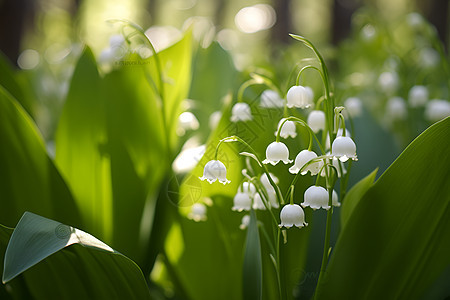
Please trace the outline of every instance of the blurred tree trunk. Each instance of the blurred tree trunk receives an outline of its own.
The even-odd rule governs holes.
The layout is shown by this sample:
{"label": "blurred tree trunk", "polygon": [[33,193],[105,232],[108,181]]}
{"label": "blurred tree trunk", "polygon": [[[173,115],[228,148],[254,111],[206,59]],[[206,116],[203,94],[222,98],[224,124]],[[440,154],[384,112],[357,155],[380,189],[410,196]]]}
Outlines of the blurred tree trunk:
{"label": "blurred tree trunk", "polygon": [[35,1],[30,0],[5,0],[0,2],[0,49],[9,59],[13,64],[17,66],[17,61],[21,48],[21,40],[26,30],[33,22],[36,9]]}
{"label": "blurred tree trunk", "polygon": [[350,35],[351,31],[351,21],[353,13],[360,7],[359,0],[334,0],[332,9],[331,36],[331,40],[334,45],[338,45],[341,41],[345,39]]}
{"label": "blurred tree trunk", "polygon": [[275,10],[276,14],[276,22],[271,31],[272,38],[273,44],[286,44],[292,41],[288,34],[292,32],[292,21],[290,11],[290,6],[291,0],[273,0],[273,6]]}
{"label": "blurred tree trunk", "polygon": [[[428,7],[422,7],[424,14],[431,24],[433,24],[437,30],[438,35],[444,46],[444,47],[448,53],[449,41],[449,21],[448,17],[449,9],[449,0],[437,0],[433,1],[427,1],[425,5]],[[424,2],[419,1],[419,5]]]}

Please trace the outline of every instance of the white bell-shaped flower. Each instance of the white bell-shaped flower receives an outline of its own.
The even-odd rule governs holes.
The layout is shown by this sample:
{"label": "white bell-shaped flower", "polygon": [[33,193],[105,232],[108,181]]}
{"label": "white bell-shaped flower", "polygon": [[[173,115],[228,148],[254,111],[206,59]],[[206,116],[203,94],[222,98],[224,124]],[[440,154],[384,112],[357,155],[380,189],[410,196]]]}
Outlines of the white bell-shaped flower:
{"label": "white bell-shaped flower", "polygon": [[383,91],[387,93],[392,93],[398,88],[399,82],[399,78],[396,72],[384,72],[379,76],[378,81],[379,84]]}
{"label": "white bell-shaped flower", "polygon": [[280,108],[284,106],[284,99],[282,99],[277,91],[271,90],[265,90],[261,95],[261,99],[260,106],[266,108]]}
{"label": "white bell-shaped flower", "polygon": [[311,186],[305,191],[304,196],[304,201],[301,205],[305,207],[309,206],[310,207],[314,210],[322,208],[327,210],[331,208],[328,205],[328,193],[326,189],[320,186]]}
{"label": "white bell-shaped flower", "polygon": [[246,229],[250,223],[250,215],[244,215],[242,218],[241,223],[239,227],[242,230]]}
{"label": "white bell-shaped flower", "polygon": [[425,113],[425,118],[432,122],[436,122],[450,116],[450,102],[443,100],[437,99],[433,99],[428,102],[426,106]]}
{"label": "white bell-shaped flower", "polygon": [[242,192],[238,191],[234,197],[233,202],[234,204],[232,208],[233,211],[242,211],[244,210],[249,211],[251,207],[252,203],[252,201],[250,197],[247,192]]}
{"label": "white bell-shaped flower", "polygon": [[266,208],[263,202],[261,195],[258,193],[256,193],[253,199],[253,206],[252,204],[253,209],[258,210],[266,210]]}
{"label": "white bell-shaped flower", "polygon": [[435,67],[439,64],[440,60],[440,56],[438,52],[436,50],[431,47],[425,47],[420,50],[419,57],[419,61],[418,61],[423,68],[431,68]]}
{"label": "white bell-shaped flower", "polygon": [[263,162],[263,164],[267,164],[269,163],[273,165],[276,165],[279,161],[283,161],[283,163],[287,164],[292,162],[292,160],[289,160],[289,151],[287,147],[284,143],[280,142],[273,142],[267,147],[266,152],[266,158]]}
{"label": "white bell-shaped flower", "polygon": [[214,183],[217,179],[220,183],[225,184],[230,183],[230,182],[226,177],[226,168],[224,164],[218,160],[211,160],[205,165],[204,170],[203,176],[199,178],[203,181],[206,180],[210,183]]}
{"label": "white bell-shaped flower", "polygon": [[[289,167],[289,172],[293,174],[297,174],[302,168],[304,166],[310,161],[313,159],[317,158],[317,154],[315,152],[307,150],[302,150],[296,157],[294,165],[290,168]],[[308,171],[313,175],[317,175],[319,172],[321,165],[322,164],[318,161],[319,162],[314,162],[308,165],[301,173],[301,175],[305,175]]]}
{"label": "white bell-shaped flower", "polygon": [[[267,175],[265,174],[267,173],[263,173],[260,178],[260,181],[262,184],[266,189],[271,188],[273,189],[272,185],[271,185]],[[279,183],[279,179],[274,175],[271,173],[269,173],[269,175],[272,180],[275,184],[277,184]]]}
{"label": "white bell-shaped flower", "polygon": [[[343,163],[339,161],[336,157],[333,157],[332,160],[332,164],[335,168],[337,171],[337,175],[339,178],[347,173],[346,169]],[[327,172],[325,168],[323,168],[321,173],[320,176],[325,177]],[[330,162],[330,159],[326,159],[326,161],[329,165]],[[331,153],[329,152],[325,155],[330,156],[331,156]],[[329,171],[332,172],[334,171]],[[322,165],[321,166],[322,168]]]}
{"label": "white bell-shaped flower", "polygon": [[345,100],[344,105],[346,109],[346,110],[352,118],[354,118],[360,116],[362,113],[362,103],[360,99],[356,97],[350,97]]}
{"label": "white bell-shaped flower", "polygon": [[216,129],[222,117],[222,112],[220,111],[216,111],[212,113],[209,118],[209,126],[211,130],[212,131]]}
{"label": "white bell-shaped flower", "polygon": [[332,206],[337,207],[338,207],[342,204],[338,201],[338,195],[336,191],[334,189],[332,192]]}
{"label": "white bell-shaped flower", "polygon": [[244,182],[242,185],[242,191],[247,193],[251,197],[252,197],[256,194],[257,190],[254,184],[250,182]]}
{"label": "white bell-shaped flower", "polygon": [[325,114],[323,111],[319,110],[312,110],[308,116],[307,121],[308,126],[313,130],[313,132],[317,133],[321,130],[325,130]]}
{"label": "white bell-shaped flower", "polygon": [[[342,136],[343,136],[344,130],[343,128],[339,128],[337,131],[336,136],[336,138]],[[326,137],[326,149],[330,149],[330,137],[328,134]],[[349,130],[345,129],[345,136],[350,137],[351,137],[351,134]]]}
{"label": "white bell-shaped flower", "polygon": [[288,90],[287,95],[287,107],[291,108],[294,107],[302,108],[306,108],[310,107],[313,103],[313,96],[311,92],[313,90],[308,90],[308,89],[302,86],[293,86]]}
{"label": "white bell-shaped flower", "polygon": [[186,111],[186,112],[181,113],[178,119],[178,124],[177,133],[179,136],[183,136],[186,132],[186,131],[193,130],[197,130],[199,127],[199,122],[195,115],[191,112]]}
{"label": "white bell-shaped flower", "polygon": [[428,99],[428,90],[425,86],[419,85],[415,85],[409,90],[408,97],[409,105],[412,107],[418,107],[423,106],[427,103]]}
{"label": "white bell-shaped flower", "polygon": [[269,203],[272,208],[278,208],[279,206],[279,205],[276,194],[275,190],[272,188],[270,189],[266,189],[267,191],[268,196],[269,200]]}
{"label": "white bell-shaped flower", "polygon": [[305,221],[305,215],[303,210],[299,205],[295,204],[286,204],[282,209],[280,213],[281,224],[279,224],[280,229],[281,228],[283,227],[290,228],[293,226],[297,226],[295,227],[301,228],[308,225]]}
{"label": "white bell-shaped flower", "polygon": [[282,118],[279,122],[277,127],[277,131],[274,132],[275,136],[276,136],[281,125],[282,123],[283,125],[283,127],[281,128],[280,135],[281,137],[286,139],[289,137],[295,138],[297,135],[296,130],[296,126],[295,122],[291,121],[287,121],[283,124],[284,120],[286,120],[286,118]]}
{"label": "white bell-shaped flower", "polygon": [[400,97],[393,97],[388,100],[388,101],[386,105],[386,115],[391,121],[394,120],[402,120],[406,118],[408,113],[406,103],[404,99]]}
{"label": "white bell-shaped flower", "polygon": [[191,208],[191,210],[188,215],[188,218],[197,222],[202,221],[206,221],[207,217],[206,214],[207,208],[205,204],[201,203],[194,203]]}
{"label": "white bell-shaped flower", "polygon": [[252,116],[250,107],[247,103],[239,102],[234,105],[232,109],[232,114],[230,120],[233,122],[244,121],[248,121],[252,120]]}
{"label": "white bell-shaped flower", "polygon": [[345,162],[349,159],[357,160],[356,150],[356,146],[352,139],[350,137],[346,136],[339,136],[333,141],[331,155],[339,159],[340,161]]}

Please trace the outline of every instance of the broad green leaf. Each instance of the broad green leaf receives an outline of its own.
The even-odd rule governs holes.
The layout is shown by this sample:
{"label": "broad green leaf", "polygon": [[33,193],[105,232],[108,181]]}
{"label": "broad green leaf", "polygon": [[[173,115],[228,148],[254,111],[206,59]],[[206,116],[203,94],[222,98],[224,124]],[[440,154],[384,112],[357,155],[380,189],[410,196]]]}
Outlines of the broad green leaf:
{"label": "broad green leaf", "polygon": [[15,225],[25,211],[32,211],[47,217],[58,217],[62,220],[80,226],[80,219],[79,212],[66,185],[46,152],[44,143],[38,130],[30,117],[12,96],[0,86],[0,189],[1,193],[0,204],[0,222],[11,227]]}
{"label": "broad green leaf", "polygon": [[27,95],[26,91],[24,90],[25,82],[22,78],[20,78],[18,73],[13,70],[13,66],[9,63],[8,59],[0,51],[0,85],[4,87],[17,101],[21,104],[28,114],[32,115],[34,111],[33,103]]}
{"label": "broad green leaf", "polygon": [[356,299],[379,299],[387,297],[395,299],[417,299],[423,297],[427,290],[450,265],[450,240],[448,236],[450,229],[450,160],[450,117],[430,127],[411,143],[391,166],[365,194],[353,211],[333,250],[326,273],[317,290],[317,299],[342,299],[350,296]]}
{"label": "broad green leaf", "polygon": [[262,270],[261,247],[257,222],[255,211],[253,209],[250,214],[250,222],[248,226],[245,247],[243,267],[243,299],[262,299]]}
{"label": "broad green leaf", "polygon": [[113,220],[112,215],[113,207],[111,199],[110,158],[107,152],[106,115],[105,116],[106,100],[101,93],[101,81],[93,55],[89,48],[86,48],[80,58],[73,75],[70,87],[55,136],[55,143],[56,151],[55,160],[74,196],[81,213],[84,226],[88,231],[106,241],[111,242],[113,231]]}
{"label": "broad green leaf", "polygon": [[161,100],[150,83],[150,78],[158,83],[154,56],[144,60],[132,54],[123,58],[126,62],[104,77],[100,79],[94,59],[89,49],[84,52],[77,65],[56,136],[56,160],[67,179],[82,211],[83,218],[89,231],[105,240],[115,248],[141,263],[145,259],[143,251],[147,247],[155,209],[155,203],[162,181],[171,167],[172,152],[177,145],[169,138],[175,136],[176,125],[181,106],[181,101],[186,98],[190,82],[191,48],[191,38],[188,33],[182,40],[157,54],[162,66],[162,75],[164,82],[164,109],[167,115],[163,118]]}
{"label": "broad green leaf", "polygon": [[[4,281],[13,280],[7,284],[14,286],[18,282],[23,282],[21,291],[14,288],[10,290],[15,297],[25,289],[33,299],[84,299],[88,298],[99,299],[149,299],[150,295],[144,278],[138,267],[129,259],[113,250],[108,246],[85,232],[49,219],[30,213],[26,212],[9,239],[10,234],[0,234],[2,248],[9,241],[5,257],[5,264],[3,275]],[[65,247],[74,242],[73,246]],[[14,279],[19,273],[23,274]],[[3,226],[1,232],[5,231]]]}
{"label": "broad green leaf", "polygon": [[80,230],[29,212],[25,212],[16,227],[12,235],[5,253],[4,268],[2,278],[3,283],[8,282],[23,272],[49,256],[66,247],[73,244],[78,243],[85,246],[88,246],[113,252],[112,248],[88,234]]}
{"label": "broad green leaf", "polygon": [[341,220],[341,227],[343,228],[350,217],[354,209],[357,205],[363,196],[367,191],[373,184],[375,180],[378,169],[375,169],[374,171],[361,180],[356,184],[352,187],[346,195],[341,208],[341,212],[340,216]]}

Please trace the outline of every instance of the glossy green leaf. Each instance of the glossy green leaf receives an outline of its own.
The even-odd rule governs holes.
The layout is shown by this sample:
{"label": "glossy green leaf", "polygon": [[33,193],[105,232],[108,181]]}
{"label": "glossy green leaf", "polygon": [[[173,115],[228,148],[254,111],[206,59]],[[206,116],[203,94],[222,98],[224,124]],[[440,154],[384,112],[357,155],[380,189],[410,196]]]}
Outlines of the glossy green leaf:
{"label": "glossy green leaf", "polygon": [[243,299],[262,299],[262,270],[261,247],[257,222],[255,211],[253,209],[250,214],[250,222],[248,226],[245,247],[243,267]]}
{"label": "glossy green leaf", "polygon": [[357,299],[380,299],[388,297],[395,299],[417,299],[422,297],[434,282],[450,265],[450,240],[448,236],[450,229],[450,160],[450,117],[430,127],[411,143],[390,167],[366,193],[354,209],[334,248],[325,276],[318,286],[317,299],[342,299],[350,297]]}
{"label": "glossy green leaf", "polygon": [[17,101],[21,104],[28,114],[32,115],[34,107],[32,102],[27,95],[24,89],[24,82],[22,78],[20,78],[18,73],[13,70],[13,66],[9,63],[8,58],[6,58],[0,51],[0,85],[4,87]]}
{"label": "glossy green leaf", "polygon": [[0,205],[0,221],[7,226],[13,227],[25,211],[32,211],[46,217],[58,217],[65,222],[80,226],[80,219],[79,212],[65,183],[46,152],[45,145],[37,128],[30,117],[12,96],[0,86],[0,188],[1,192]]}
{"label": "glossy green leaf", "polygon": [[362,179],[352,187],[346,195],[341,208],[341,212],[340,216],[341,220],[341,227],[343,228],[350,217],[354,209],[357,205],[363,196],[367,191],[373,184],[375,180],[378,169],[376,169],[368,175]]}
{"label": "glossy green leaf", "polygon": [[8,282],[23,272],[49,256],[66,247],[73,244],[78,243],[85,246],[88,246],[113,252],[112,248],[88,234],[80,230],[29,212],[25,212],[16,227],[12,235],[5,253],[4,268],[2,278],[3,283]]}
{"label": "glossy green leaf", "polygon": [[74,72],[67,98],[62,112],[55,137],[56,156],[55,160],[74,196],[81,213],[84,226],[88,231],[106,241],[111,241],[113,228],[111,193],[110,166],[110,159],[106,149],[108,138],[106,132],[106,118],[105,113],[106,101],[101,93],[101,81],[93,55],[89,48],[86,48],[81,56]]}
{"label": "glossy green leaf", "polygon": [[[26,287],[29,294],[33,299],[83,299],[87,298],[102,299],[150,299],[149,294],[145,280],[140,270],[132,261],[113,250],[108,246],[85,232],[52,220],[26,212],[9,239],[7,232],[0,235],[2,247],[9,240],[4,261],[3,280],[14,286],[17,281],[21,282],[24,278],[22,289]],[[19,291],[11,289],[12,294],[16,296]],[[14,279],[19,274],[23,275]],[[77,244],[68,247],[71,244]]]}
{"label": "glossy green leaf", "polygon": [[[56,136],[56,161],[67,179],[75,195],[88,230],[111,244],[115,248],[140,262],[144,259],[144,252],[148,241],[155,208],[155,202],[162,180],[169,170],[175,143],[168,143],[175,134],[177,118],[181,109],[181,101],[186,98],[190,84],[191,48],[191,38],[188,33],[182,40],[157,54],[162,66],[162,75],[164,82],[164,108],[167,118],[162,117],[162,102],[150,83],[150,77],[158,83],[154,57],[144,60],[133,54],[125,57],[123,64],[116,64],[117,68],[100,79],[92,53],[87,49],[80,59],[74,74],[66,103],[61,117]],[[142,228],[144,213],[146,218]]]}

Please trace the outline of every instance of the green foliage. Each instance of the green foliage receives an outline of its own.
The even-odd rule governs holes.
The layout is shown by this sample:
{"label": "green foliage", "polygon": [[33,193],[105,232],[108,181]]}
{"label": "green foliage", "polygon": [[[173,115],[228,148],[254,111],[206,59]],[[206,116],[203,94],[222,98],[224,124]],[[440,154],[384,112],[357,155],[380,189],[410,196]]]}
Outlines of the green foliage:
{"label": "green foliage", "polygon": [[31,118],[9,93],[0,86],[0,145],[0,163],[1,167],[0,174],[0,188],[1,192],[0,205],[0,222],[5,225],[13,227],[25,211],[31,211],[52,219],[57,217],[65,222],[80,226],[80,215],[70,192],[52,161],[47,154],[43,140]]}
{"label": "green foliage", "polygon": [[248,226],[247,235],[245,246],[243,269],[243,299],[256,299],[254,300],[262,299],[262,270],[261,247],[259,236],[258,226],[255,212],[253,209],[250,213],[250,221]]}
{"label": "green foliage", "polygon": [[[23,272],[24,283],[30,294],[35,299],[80,299],[84,298],[107,299],[115,298],[140,299],[150,299],[146,283],[139,268],[131,260],[116,252],[92,236],[72,227],[26,212],[10,237],[10,233],[6,228],[1,227],[1,252],[5,251],[4,247],[9,240],[8,246],[6,250],[3,274],[3,281],[7,282]],[[79,244],[64,248],[74,243]]]}
{"label": "green foliage", "polygon": [[323,281],[318,283],[317,299],[344,298],[350,296],[360,299],[378,299],[388,297],[399,299],[416,299],[421,297],[431,285],[450,264],[448,253],[450,241],[447,237],[450,230],[450,171],[448,167],[450,160],[448,153],[450,137],[450,117],[433,125],[416,139],[365,194],[353,210],[335,246]]}
{"label": "green foliage", "polygon": [[343,229],[351,215],[354,209],[367,191],[373,185],[378,169],[376,169],[371,173],[361,180],[351,188],[345,197],[343,204],[341,208],[341,215],[340,213],[341,221],[341,225]]}
{"label": "green foliage", "polygon": [[[126,57],[120,62],[121,66],[103,78],[99,76],[95,62],[90,50],[86,49],[79,61],[73,77],[68,97],[61,117],[56,136],[56,160],[74,194],[88,231],[105,239],[122,252],[126,253],[138,261],[142,261],[144,254],[140,250],[148,241],[149,235],[142,237],[140,233],[143,212],[146,202],[150,201],[149,207],[154,207],[155,196],[164,177],[170,171],[173,152],[177,143],[172,142],[176,134],[177,118],[181,109],[181,101],[186,97],[190,82],[191,49],[190,38],[189,33],[179,42],[157,54],[162,67],[162,91],[154,89],[152,82],[158,83],[160,74],[156,72],[154,56],[144,60],[133,54]],[[166,117],[160,114],[162,108]],[[147,220],[146,224],[151,224],[152,220]]]}

